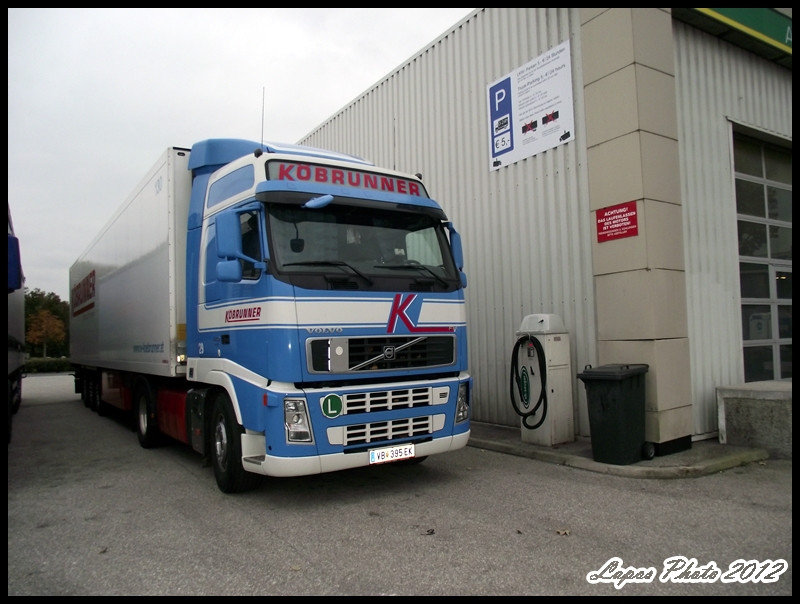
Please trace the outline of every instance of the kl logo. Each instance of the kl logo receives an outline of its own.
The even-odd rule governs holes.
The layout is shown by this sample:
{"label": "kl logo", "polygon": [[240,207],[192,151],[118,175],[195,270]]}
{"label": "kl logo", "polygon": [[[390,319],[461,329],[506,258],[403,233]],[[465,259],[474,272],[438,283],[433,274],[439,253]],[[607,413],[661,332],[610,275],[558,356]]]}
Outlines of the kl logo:
{"label": "kl logo", "polygon": [[436,327],[418,327],[408,315],[409,308],[417,298],[417,294],[409,294],[404,299],[402,294],[396,294],[393,301],[387,325],[387,333],[395,333],[396,331],[398,320],[403,323],[410,333],[440,333],[454,331],[451,327],[442,326]]}

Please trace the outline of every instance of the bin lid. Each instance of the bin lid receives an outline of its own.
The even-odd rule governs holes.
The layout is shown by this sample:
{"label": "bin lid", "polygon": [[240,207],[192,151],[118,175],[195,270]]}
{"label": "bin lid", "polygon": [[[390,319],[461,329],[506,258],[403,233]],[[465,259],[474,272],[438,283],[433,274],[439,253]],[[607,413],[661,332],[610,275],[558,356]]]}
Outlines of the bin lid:
{"label": "bin lid", "polygon": [[596,367],[589,365],[585,367],[583,372],[579,373],[577,377],[582,380],[620,380],[646,373],[649,368],[649,364],[607,364]]}

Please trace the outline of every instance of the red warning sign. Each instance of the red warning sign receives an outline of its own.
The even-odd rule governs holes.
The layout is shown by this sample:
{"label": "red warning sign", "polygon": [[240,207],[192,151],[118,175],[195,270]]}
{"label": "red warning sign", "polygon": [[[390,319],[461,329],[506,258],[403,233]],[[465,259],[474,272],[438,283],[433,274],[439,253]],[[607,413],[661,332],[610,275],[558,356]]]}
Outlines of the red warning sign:
{"label": "red warning sign", "polygon": [[601,209],[596,212],[597,228],[597,237],[598,243],[616,239],[634,236],[638,236],[638,223],[636,201],[632,201]]}

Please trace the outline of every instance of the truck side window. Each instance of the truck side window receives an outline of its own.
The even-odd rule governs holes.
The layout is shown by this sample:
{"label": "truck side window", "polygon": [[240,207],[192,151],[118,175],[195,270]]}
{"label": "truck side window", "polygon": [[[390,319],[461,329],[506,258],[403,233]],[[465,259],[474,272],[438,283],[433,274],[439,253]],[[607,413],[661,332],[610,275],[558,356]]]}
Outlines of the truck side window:
{"label": "truck side window", "polygon": [[[261,249],[261,245],[258,220],[258,214],[254,212],[242,214],[242,252],[246,255],[257,260],[263,260],[263,255]],[[261,270],[255,268],[253,262],[245,260],[239,260],[242,264],[242,275],[244,279],[258,279],[261,274]]]}

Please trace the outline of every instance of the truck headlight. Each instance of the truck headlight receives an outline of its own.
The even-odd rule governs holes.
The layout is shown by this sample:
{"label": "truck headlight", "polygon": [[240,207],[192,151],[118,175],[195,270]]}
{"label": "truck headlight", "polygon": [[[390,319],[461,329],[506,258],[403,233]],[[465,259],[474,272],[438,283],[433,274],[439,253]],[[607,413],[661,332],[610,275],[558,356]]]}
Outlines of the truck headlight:
{"label": "truck headlight", "polygon": [[301,399],[284,399],[284,419],[288,442],[311,442],[312,440],[308,415],[305,400]]}
{"label": "truck headlight", "polygon": [[463,382],[459,385],[456,405],[455,422],[456,424],[465,421],[469,418],[469,395],[468,382]]}

